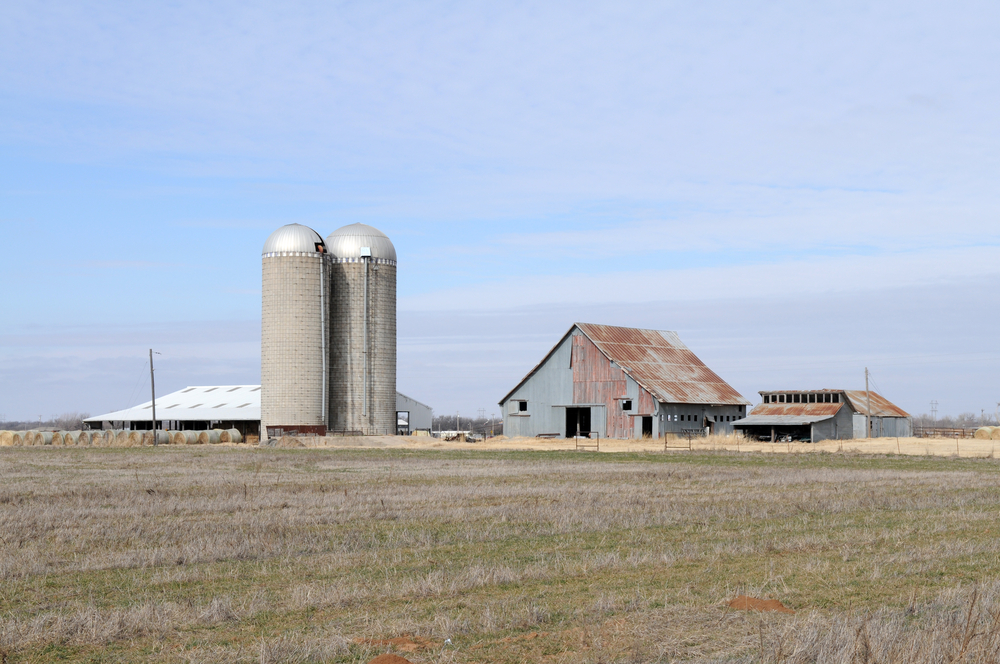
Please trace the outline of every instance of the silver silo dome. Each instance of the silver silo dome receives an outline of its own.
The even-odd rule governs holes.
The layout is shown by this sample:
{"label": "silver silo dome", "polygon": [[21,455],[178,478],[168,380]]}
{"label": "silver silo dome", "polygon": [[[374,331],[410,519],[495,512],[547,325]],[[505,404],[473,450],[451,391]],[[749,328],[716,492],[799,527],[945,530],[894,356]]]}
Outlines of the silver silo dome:
{"label": "silver silo dome", "polygon": [[330,404],[328,422],[331,430],[391,435],[396,431],[396,282],[397,257],[393,244],[384,233],[368,225],[356,223],[337,230],[325,238],[331,264],[333,301],[330,310]]}
{"label": "silver silo dome", "polygon": [[261,422],[261,437],[295,433],[325,434],[329,403],[327,392],[329,381],[329,349],[330,263],[322,237],[312,229],[298,224],[289,224],[276,230],[265,242],[262,255]]}
{"label": "silver silo dome", "polygon": [[318,233],[309,227],[298,224],[289,224],[276,230],[267,238],[262,251],[264,255],[277,252],[308,252],[317,253],[326,251],[324,240]]}
{"label": "silver silo dome", "polygon": [[361,248],[366,247],[370,248],[372,258],[389,260],[395,262],[397,258],[394,246],[388,237],[376,228],[360,223],[355,223],[341,228],[327,236],[326,243],[328,252],[335,258],[361,258]]}

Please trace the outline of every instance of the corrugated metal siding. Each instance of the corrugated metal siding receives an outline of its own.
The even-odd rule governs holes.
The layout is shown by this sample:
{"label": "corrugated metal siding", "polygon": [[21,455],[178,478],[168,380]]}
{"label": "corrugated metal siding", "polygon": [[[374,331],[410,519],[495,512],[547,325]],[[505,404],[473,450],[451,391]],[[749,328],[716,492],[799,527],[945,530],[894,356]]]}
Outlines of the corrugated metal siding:
{"label": "corrugated metal siding", "polygon": [[[613,364],[587,336],[575,334],[572,338],[573,404],[604,404],[606,413],[605,436],[613,438],[631,438],[635,429],[634,415],[652,415],[654,410],[654,400],[651,394],[629,378],[621,368]],[[633,398],[633,409],[631,413],[622,411],[619,400],[623,397]],[[600,416],[599,408],[592,410],[592,425],[596,425],[596,418]]]}
{"label": "corrugated metal siding", "polygon": [[577,325],[604,354],[619,365],[657,400],[663,402],[743,405],[750,403],[711,370],[683,344],[674,332],[638,329],[581,323]]}

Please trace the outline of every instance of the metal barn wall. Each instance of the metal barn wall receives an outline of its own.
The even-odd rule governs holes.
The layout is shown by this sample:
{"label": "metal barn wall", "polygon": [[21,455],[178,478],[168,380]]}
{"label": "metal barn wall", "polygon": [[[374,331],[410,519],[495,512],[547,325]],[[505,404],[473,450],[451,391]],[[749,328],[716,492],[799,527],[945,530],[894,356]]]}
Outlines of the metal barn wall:
{"label": "metal barn wall", "polygon": [[[570,366],[570,362],[573,336],[569,336],[563,340],[527,380],[517,388],[503,404],[504,432],[508,437],[523,436],[531,437],[544,433],[562,433],[565,428],[565,409],[552,406],[560,404],[565,405],[574,403],[573,371]],[[510,406],[521,400],[527,401],[527,412],[520,413]],[[592,418],[592,424],[598,423]]]}
{"label": "metal barn wall", "polygon": [[[910,437],[912,432],[910,418],[872,416],[871,421],[872,431],[871,438],[888,437]],[[854,438],[866,438],[866,418],[864,414],[854,413]]]}
{"label": "metal barn wall", "polygon": [[[655,416],[655,403],[649,392],[642,388],[604,355],[590,339],[577,331],[571,338],[572,342],[573,404],[603,404],[605,409],[604,437],[621,439],[641,437],[641,416]],[[632,411],[624,411],[621,407],[621,397],[632,400]],[[655,429],[656,420],[654,418],[654,436],[658,434]]]}
{"label": "metal barn wall", "polygon": [[397,412],[405,411],[409,413],[409,427],[410,431],[423,430],[431,431],[433,412],[431,408],[401,393],[397,393],[396,404],[396,408]]}

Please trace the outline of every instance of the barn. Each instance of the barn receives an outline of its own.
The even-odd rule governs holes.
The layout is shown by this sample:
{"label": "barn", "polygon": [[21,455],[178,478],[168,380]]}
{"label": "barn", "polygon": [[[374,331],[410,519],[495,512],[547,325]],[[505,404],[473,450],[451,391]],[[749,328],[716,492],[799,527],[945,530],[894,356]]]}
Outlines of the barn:
{"label": "barn", "polygon": [[504,432],[506,436],[597,437],[621,439],[691,434],[704,432],[727,433],[732,432],[732,423],[744,417],[750,403],[708,367],[683,343],[675,332],[576,323],[528,374],[499,402],[504,414]]}
{"label": "barn", "polygon": [[[220,386],[190,386],[178,391],[156,397],[157,427],[169,430],[196,430],[237,428],[244,437],[259,435],[261,415],[261,385],[224,385]],[[83,421],[90,429],[117,428],[136,430],[149,430],[152,426],[152,402],[146,402],[133,407],[87,418]],[[407,435],[416,431],[431,431],[432,408],[398,392],[396,396],[397,422],[404,423],[397,428],[397,433]],[[303,433],[296,431],[283,431],[280,427],[269,433],[276,435]]]}
{"label": "barn", "polygon": [[[761,391],[761,403],[745,418],[736,422],[734,428],[752,438],[763,440],[794,440],[816,442],[831,439],[838,440],[873,437],[906,437],[912,434],[910,415],[878,393],[862,390],[821,389],[804,391],[795,390]],[[866,424],[870,416],[871,435],[866,435]]]}

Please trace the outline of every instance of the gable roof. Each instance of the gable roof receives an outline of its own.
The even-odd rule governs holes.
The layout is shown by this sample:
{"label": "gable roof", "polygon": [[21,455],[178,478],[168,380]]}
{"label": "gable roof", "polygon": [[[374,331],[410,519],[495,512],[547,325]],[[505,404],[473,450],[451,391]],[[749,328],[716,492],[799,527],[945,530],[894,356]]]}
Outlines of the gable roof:
{"label": "gable roof", "polygon": [[502,404],[541,367],[575,329],[579,329],[607,358],[618,366],[658,401],[666,403],[689,403],[731,405],[750,405],[748,401],[710,369],[680,340],[676,332],[639,329],[584,323],[576,323],[545,356],[499,403]]}
{"label": "gable roof", "polygon": [[[762,395],[769,394],[825,394],[830,393],[843,394],[846,401],[854,412],[863,415],[868,415],[867,406],[867,394],[865,390],[853,390],[831,389],[826,388],[815,390],[762,390],[758,393]],[[891,417],[910,418],[909,414],[878,393],[870,391],[872,410],[871,417]],[[798,406],[807,404],[794,404],[776,403],[766,404],[762,403],[752,412],[756,413],[758,409],[765,406],[776,407]]]}

